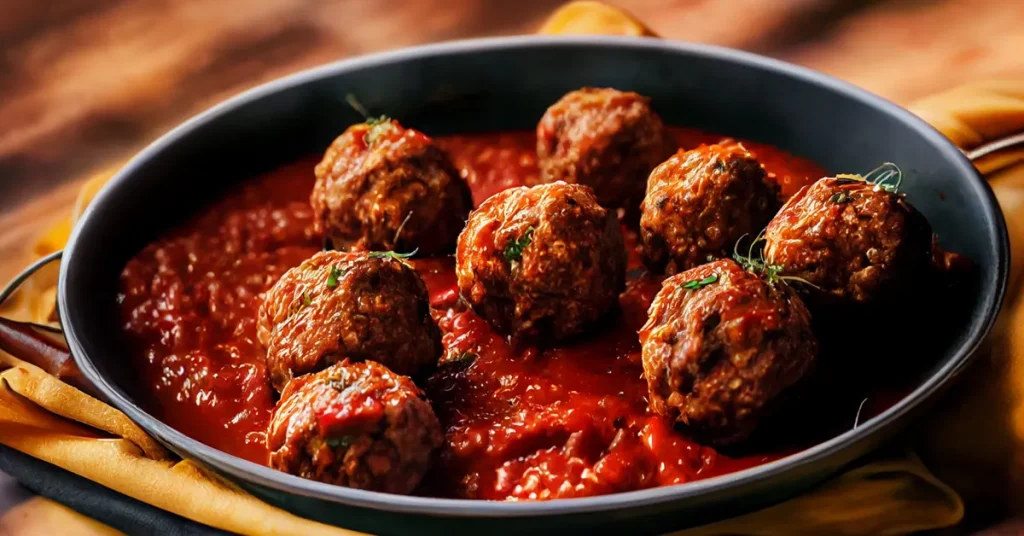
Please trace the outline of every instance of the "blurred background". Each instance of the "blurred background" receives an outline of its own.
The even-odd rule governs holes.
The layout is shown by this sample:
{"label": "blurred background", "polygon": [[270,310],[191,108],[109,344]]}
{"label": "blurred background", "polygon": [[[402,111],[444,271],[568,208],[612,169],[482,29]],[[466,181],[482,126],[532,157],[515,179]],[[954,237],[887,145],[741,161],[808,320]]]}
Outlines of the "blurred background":
{"label": "blurred background", "polygon": [[[0,226],[0,279],[8,279],[24,261],[24,245],[49,223],[62,217],[75,196],[76,186],[89,175],[117,165],[172,126],[216,102],[256,84],[321,63],[377,51],[458,38],[531,33],[562,1],[413,0],[397,1],[349,0],[6,0],[0,3]],[[773,56],[833,74],[902,104],[967,79],[1024,68],[1024,2],[1007,0],[640,0],[610,2],[626,9],[666,38],[729,46]]]}
{"label": "blurred background", "polygon": [[[0,280],[8,280],[30,260],[29,244],[46,228],[66,217],[82,182],[96,174],[109,172],[168,129],[217,102],[257,84],[322,63],[373,52],[451,39],[532,33],[563,2],[558,0],[332,0],[1,0],[0,13]],[[734,47],[790,61],[839,77],[901,104],[974,79],[1024,71],[1024,0],[644,0],[614,1],[664,38]],[[0,514],[21,498],[10,494],[17,487],[0,477]]]}

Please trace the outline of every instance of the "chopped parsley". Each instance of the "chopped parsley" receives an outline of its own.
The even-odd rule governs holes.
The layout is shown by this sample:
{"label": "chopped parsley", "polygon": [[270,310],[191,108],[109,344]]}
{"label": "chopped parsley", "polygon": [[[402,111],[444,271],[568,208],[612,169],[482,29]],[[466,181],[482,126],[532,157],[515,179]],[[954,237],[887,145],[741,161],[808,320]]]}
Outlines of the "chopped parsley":
{"label": "chopped parsley", "polygon": [[513,238],[509,240],[504,251],[504,256],[507,262],[516,262],[522,260],[523,250],[532,243],[532,238],[534,231],[534,227],[529,227],[520,238]]}
{"label": "chopped parsley", "polygon": [[326,285],[330,289],[336,288],[338,285],[339,279],[346,271],[336,266],[331,266]]}
{"label": "chopped parsley", "polygon": [[304,306],[308,306],[311,305],[311,300],[312,302],[310,295],[307,293],[303,293],[302,298],[302,302]]}
{"label": "chopped parsley", "polygon": [[386,116],[381,116],[377,118],[370,118],[366,120],[366,124],[370,127],[364,135],[364,142],[367,146],[371,146],[382,136],[386,134],[393,129],[395,125],[392,120],[392,119]]}
{"label": "chopped parsley", "polygon": [[842,204],[847,202],[851,200],[852,198],[844,192],[834,193],[830,198],[830,202],[837,204]]}
{"label": "chopped parsley", "polygon": [[384,251],[382,252],[376,251],[368,253],[368,257],[374,259],[391,259],[403,261],[412,257],[418,252],[418,247],[412,251],[407,253],[398,253],[394,251]]}
{"label": "chopped parsley", "polygon": [[699,280],[695,279],[687,282],[682,285],[683,288],[690,290],[696,290],[715,283],[718,279],[718,274],[713,274],[705,278]]}

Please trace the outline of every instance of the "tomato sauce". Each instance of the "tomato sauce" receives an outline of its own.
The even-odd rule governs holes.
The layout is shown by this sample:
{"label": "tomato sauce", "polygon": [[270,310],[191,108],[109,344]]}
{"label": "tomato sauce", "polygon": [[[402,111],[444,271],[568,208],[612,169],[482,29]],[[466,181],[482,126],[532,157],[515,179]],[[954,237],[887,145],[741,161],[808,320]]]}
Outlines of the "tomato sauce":
{"label": "tomato sauce", "polygon": [[[546,347],[515,347],[459,303],[452,258],[413,260],[430,290],[433,314],[441,329],[447,356],[457,356],[422,383],[445,430],[445,443],[418,494],[494,500],[533,500],[593,495],[687,482],[743,469],[783,457],[849,427],[859,411],[861,419],[888,407],[889,403],[863,409],[864,392],[834,402],[835,426],[818,426],[785,441],[756,444],[742,452],[721,453],[685,438],[665,419],[648,413],[637,334],[661,280],[642,271],[636,235],[627,231],[631,273],[618,315],[576,339]],[[276,397],[268,379],[264,351],[256,336],[256,316],[262,294],[287,270],[321,249],[321,241],[313,232],[309,199],[316,159],[312,157],[246,182],[177,229],[143,249],[123,270],[118,302],[141,397],[151,413],[182,432],[219,449],[259,463],[267,463],[265,431]],[[478,204],[498,191],[528,182],[537,175],[534,134],[530,131],[444,137],[437,140],[451,155]],[[756,155],[787,196],[826,173],[812,163],[763,144],[738,141]],[[683,147],[722,141],[723,137],[690,129],[674,129]]]}

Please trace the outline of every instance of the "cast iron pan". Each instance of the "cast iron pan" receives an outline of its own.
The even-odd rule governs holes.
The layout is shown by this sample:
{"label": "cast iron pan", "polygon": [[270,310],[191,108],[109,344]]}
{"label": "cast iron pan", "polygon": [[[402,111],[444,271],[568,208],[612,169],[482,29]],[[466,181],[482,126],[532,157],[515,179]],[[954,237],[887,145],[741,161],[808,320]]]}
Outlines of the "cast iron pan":
{"label": "cast iron pan", "polygon": [[[993,323],[1005,290],[1008,268],[1008,241],[1004,221],[991,191],[961,152],[931,127],[898,106],[826,76],[766,58],[725,49],[645,38],[532,36],[464,41],[402,50],[327,65],[258,87],[211,109],[168,133],[137,156],[104,188],[80,220],[68,244],[60,271],[59,308],[70,349],[84,374],[109,401],[179,455],[202,462],[268,502],[313,519],[374,533],[439,533],[463,531],[555,533],[568,531],[651,533],[697,525],[777,503],[818,484],[892,435],[926,402],[936,397],[969,361]],[[340,131],[361,119],[345,102],[345,94],[354,93],[372,113],[386,113],[432,135],[503,129],[533,128],[547,106],[567,91],[586,85],[610,86],[647,95],[666,122],[766,142],[816,161],[831,172],[867,171],[886,161],[897,162],[904,171],[903,190],[933,225],[945,248],[964,254],[977,264],[959,322],[913,391],[889,410],[834,438],[788,458],[737,473],[687,484],[590,498],[516,503],[455,500],[391,495],[332,486],[285,474],[232,456],[188,438],[150,415],[138,405],[116,313],[117,277],[128,259],[167,229],[185,219],[233,183],[326,147]]]}

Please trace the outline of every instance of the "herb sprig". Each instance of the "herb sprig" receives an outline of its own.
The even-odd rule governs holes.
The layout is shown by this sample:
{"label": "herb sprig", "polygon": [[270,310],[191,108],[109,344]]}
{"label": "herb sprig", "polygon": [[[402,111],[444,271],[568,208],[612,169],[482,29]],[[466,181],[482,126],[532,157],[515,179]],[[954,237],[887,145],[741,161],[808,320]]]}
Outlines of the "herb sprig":
{"label": "herb sprig", "polygon": [[713,274],[703,279],[697,279],[691,280],[683,284],[682,287],[689,290],[696,290],[712,284],[719,280],[717,274]]}
{"label": "herb sprig", "polygon": [[902,182],[903,176],[902,170],[895,164],[890,162],[886,162],[864,175],[854,174],[837,174],[836,179],[849,179],[863,181],[872,184],[878,189],[883,190],[892,194],[898,194]]}
{"label": "herb sprig", "polygon": [[733,259],[749,272],[759,275],[764,281],[773,286],[781,282],[788,283],[794,281],[805,284],[817,289],[818,286],[803,278],[783,274],[783,266],[768,263],[764,257],[763,247],[765,240],[763,230],[751,242],[746,255],[742,255],[739,251],[740,244],[748,235],[743,235],[734,246]]}
{"label": "herb sprig", "polygon": [[333,289],[337,287],[339,282],[340,277],[345,274],[346,270],[336,266],[331,265],[326,285],[329,289]]}
{"label": "herb sprig", "polygon": [[829,199],[831,203],[838,204],[842,204],[852,200],[852,197],[845,192],[840,192],[832,195]]}
{"label": "herb sprig", "polygon": [[364,142],[367,146],[371,146],[382,136],[388,133],[395,125],[392,119],[388,115],[371,116],[366,109],[356,97],[352,94],[347,94],[345,98],[347,103],[364,118],[364,122],[369,128],[363,137]]}
{"label": "herb sprig", "polygon": [[511,238],[507,243],[503,254],[507,262],[516,262],[521,261],[524,249],[532,243],[532,238],[535,230],[532,226],[527,228],[523,235],[517,238]]}
{"label": "herb sprig", "polygon": [[400,253],[393,251],[374,251],[368,253],[368,257],[374,259],[390,259],[397,260],[406,264],[409,264],[405,261],[418,253],[418,247],[412,251],[405,253]]}

